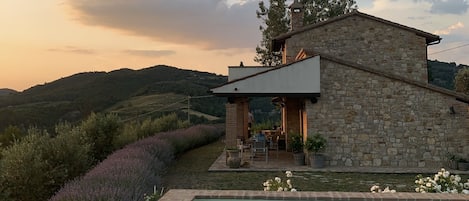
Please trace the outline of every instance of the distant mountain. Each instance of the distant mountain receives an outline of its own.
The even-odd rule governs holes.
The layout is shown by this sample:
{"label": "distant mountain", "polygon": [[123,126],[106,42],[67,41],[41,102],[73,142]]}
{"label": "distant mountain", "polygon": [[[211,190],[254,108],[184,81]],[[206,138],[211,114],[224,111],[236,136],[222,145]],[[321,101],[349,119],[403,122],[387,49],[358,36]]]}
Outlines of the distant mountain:
{"label": "distant mountain", "polygon": [[13,94],[18,93],[18,92],[12,89],[5,88],[1,88],[0,91],[0,96],[3,96]]}
{"label": "distant mountain", "polygon": [[442,87],[447,89],[454,90],[454,79],[457,73],[460,69],[465,67],[469,67],[469,66],[463,64],[455,65],[457,64],[453,62],[447,63],[449,62],[443,62],[436,60],[428,60],[428,69],[429,83],[438,86]]}
{"label": "distant mountain", "polygon": [[[169,93],[178,95],[180,97],[208,95],[209,89],[227,82],[227,77],[211,73],[180,69],[164,65],[160,65],[139,70],[121,69],[109,72],[90,72],[80,73],[41,85],[35,86],[24,91],[7,96],[0,96],[0,133],[7,125],[21,125],[25,127],[32,125],[49,127],[62,120],[77,121],[85,117],[92,112],[102,112],[118,103],[135,97]],[[191,110],[214,116],[224,116],[224,98],[219,98],[191,99]]]}

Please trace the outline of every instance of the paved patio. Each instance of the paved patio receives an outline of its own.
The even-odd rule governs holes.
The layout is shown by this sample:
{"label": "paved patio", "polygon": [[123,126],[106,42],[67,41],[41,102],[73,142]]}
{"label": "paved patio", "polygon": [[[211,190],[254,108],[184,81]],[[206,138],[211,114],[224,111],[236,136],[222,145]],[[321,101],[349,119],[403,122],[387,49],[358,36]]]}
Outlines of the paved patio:
{"label": "paved patio", "polygon": [[[250,151],[248,150],[243,153],[242,167],[238,168],[229,168],[226,164],[226,155],[224,151],[211,166],[208,171],[240,171],[238,172],[246,171],[284,171],[288,170],[293,171],[305,171],[328,172],[349,172],[372,173],[412,173],[416,174],[423,173],[434,173],[438,172],[440,168],[402,168],[380,167],[347,167],[327,166],[324,168],[318,169],[314,169],[308,165],[299,166],[294,164],[292,153],[284,150],[279,150],[277,155],[277,150],[270,150],[269,153],[268,162],[266,162],[264,157],[255,157],[252,161],[250,158]],[[469,174],[469,171],[461,171],[448,169],[451,173],[458,174]]]}

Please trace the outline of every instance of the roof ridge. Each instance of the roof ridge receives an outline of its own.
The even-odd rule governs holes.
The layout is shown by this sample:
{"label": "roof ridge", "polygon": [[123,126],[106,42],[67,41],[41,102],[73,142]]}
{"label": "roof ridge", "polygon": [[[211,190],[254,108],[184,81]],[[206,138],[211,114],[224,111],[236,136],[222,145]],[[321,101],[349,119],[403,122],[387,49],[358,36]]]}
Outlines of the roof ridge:
{"label": "roof ridge", "polygon": [[338,21],[339,21],[351,16],[358,16],[362,17],[379,22],[392,26],[412,32],[416,34],[425,38],[428,45],[429,44],[441,40],[441,37],[437,35],[424,31],[411,27],[378,17],[358,11],[359,10],[355,9],[351,11],[351,12],[331,18],[327,20],[320,22],[306,25],[299,29],[282,34],[272,39],[272,46],[271,48],[275,50],[280,48],[280,43],[290,37],[297,34],[319,27]]}

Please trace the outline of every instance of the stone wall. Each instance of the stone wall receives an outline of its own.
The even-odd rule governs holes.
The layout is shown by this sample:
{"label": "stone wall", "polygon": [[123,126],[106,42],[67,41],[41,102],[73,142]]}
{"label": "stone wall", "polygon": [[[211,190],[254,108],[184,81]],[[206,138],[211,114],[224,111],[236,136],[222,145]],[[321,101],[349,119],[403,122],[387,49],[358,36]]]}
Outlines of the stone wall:
{"label": "stone wall", "polygon": [[[469,118],[468,105],[458,101],[453,97],[397,80],[388,78],[330,61],[325,59],[321,59],[321,96],[316,104],[312,104],[311,101],[305,101],[305,106],[307,113],[308,135],[318,132],[324,135],[328,140],[328,146],[326,151],[329,166],[342,166],[405,167],[424,167],[439,168],[446,161],[448,153],[457,154],[469,160]],[[454,106],[455,114],[450,114],[450,106]]]}
{"label": "stone wall", "polygon": [[427,54],[426,39],[412,32],[360,16],[352,15],[352,16],[299,33],[286,40],[286,56],[284,62],[288,63],[293,62],[296,55],[303,48],[312,50],[321,53],[325,53],[335,57],[378,69],[393,74],[406,77],[410,79],[426,83],[428,82],[427,73]]}

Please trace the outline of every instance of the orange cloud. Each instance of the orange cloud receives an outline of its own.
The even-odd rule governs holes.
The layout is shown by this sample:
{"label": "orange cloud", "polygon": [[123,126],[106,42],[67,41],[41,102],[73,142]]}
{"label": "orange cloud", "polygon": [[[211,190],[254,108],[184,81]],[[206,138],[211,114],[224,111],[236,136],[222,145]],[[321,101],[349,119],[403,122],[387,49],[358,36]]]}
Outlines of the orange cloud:
{"label": "orange cloud", "polygon": [[464,24],[461,22],[457,22],[457,23],[452,25],[447,28],[442,30],[438,30],[434,32],[434,34],[439,35],[448,35],[453,31],[464,27]]}

